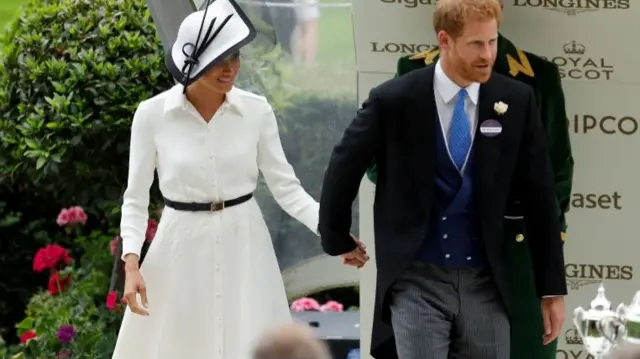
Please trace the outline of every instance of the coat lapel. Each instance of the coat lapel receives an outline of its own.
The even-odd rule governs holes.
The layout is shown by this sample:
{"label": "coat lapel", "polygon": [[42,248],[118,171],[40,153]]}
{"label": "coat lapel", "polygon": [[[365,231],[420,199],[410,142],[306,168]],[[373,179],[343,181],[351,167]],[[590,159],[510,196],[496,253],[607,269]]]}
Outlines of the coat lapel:
{"label": "coat lapel", "polygon": [[435,121],[439,121],[434,97],[433,82],[435,70],[435,66],[431,65],[419,71],[424,71],[424,76],[420,76],[411,100],[412,104],[409,106],[411,113],[408,113],[408,123],[412,125],[407,127],[412,149],[412,163],[414,164],[416,184],[422,198],[426,203],[430,202],[431,196],[433,190],[435,163],[435,155],[436,151],[435,142]]}
{"label": "coat lapel", "polygon": [[499,89],[495,88],[494,81],[490,80],[480,87],[478,114],[478,123],[475,136],[475,156],[476,182],[481,185],[489,185],[493,184],[499,163],[500,151],[500,146],[502,134],[494,137],[489,137],[481,133],[481,127],[484,122],[488,120],[495,120],[500,122],[501,120],[494,110],[494,104],[501,100]]}

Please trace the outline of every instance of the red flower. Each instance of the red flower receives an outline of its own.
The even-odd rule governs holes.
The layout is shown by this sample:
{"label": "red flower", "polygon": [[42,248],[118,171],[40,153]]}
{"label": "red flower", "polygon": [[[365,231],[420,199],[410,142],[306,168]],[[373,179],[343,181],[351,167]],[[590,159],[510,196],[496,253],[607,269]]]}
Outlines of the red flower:
{"label": "red flower", "polygon": [[51,295],[55,295],[60,293],[66,291],[69,286],[71,282],[71,277],[69,276],[62,278],[59,272],[54,272],[50,277],[48,283],[47,290]]}
{"label": "red flower", "polygon": [[109,243],[111,254],[114,255],[115,255],[117,251],[120,238],[121,237],[117,236]]}
{"label": "red flower", "polygon": [[155,236],[157,231],[158,223],[155,219],[151,218],[148,220],[148,224],[146,234],[146,241],[148,242],[152,242]]}
{"label": "red flower", "polygon": [[118,297],[116,291],[109,291],[109,292],[106,299],[106,306],[109,310],[113,310],[116,308],[117,304]]}
{"label": "red flower", "polygon": [[29,330],[25,332],[20,336],[20,342],[24,344],[28,343],[31,340],[36,338],[37,336],[35,331],[33,330]]}
{"label": "red flower", "polygon": [[55,269],[61,262],[68,266],[72,259],[69,255],[68,251],[64,248],[58,245],[54,244],[40,248],[34,257],[33,263],[33,267],[34,271],[38,272],[42,272],[46,269]]}

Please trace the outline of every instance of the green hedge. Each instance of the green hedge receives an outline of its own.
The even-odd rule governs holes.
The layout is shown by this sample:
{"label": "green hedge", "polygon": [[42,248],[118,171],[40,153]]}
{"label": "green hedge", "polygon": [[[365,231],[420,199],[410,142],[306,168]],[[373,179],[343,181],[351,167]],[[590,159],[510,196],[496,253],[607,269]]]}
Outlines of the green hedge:
{"label": "green hedge", "polygon": [[[165,90],[173,84],[164,67],[162,48],[152,19],[144,0],[70,0],[50,1],[30,0],[3,34],[4,47],[0,59],[0,327],[5,329],[7,340],[13,340],[13,325],[22,318],[24,306],[31,295],[48,278],[31,273],[31,260],[37,248],[47,243],[58,242],[71,245],[54,222],[60,208],[75,205],[83,206],[89,214],[88,228],[106,230],[117,221],[117,214],[111,212],[117,207],[126,181],[128,168],[128,143],[131,115],[141,100]],[[80,252],[72,246],[72,252]]]}

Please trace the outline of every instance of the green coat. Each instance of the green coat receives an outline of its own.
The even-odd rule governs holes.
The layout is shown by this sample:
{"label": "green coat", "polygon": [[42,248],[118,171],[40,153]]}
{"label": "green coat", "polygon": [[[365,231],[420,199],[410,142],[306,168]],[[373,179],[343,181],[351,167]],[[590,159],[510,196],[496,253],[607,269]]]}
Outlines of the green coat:
{"label": "green coat", "polygon": [[[493,71],[515,78],[532,86],[535,92],[542,120],[546,131],[551,160],[555,175],[558,211],[563,232],[562,238],[565,239],[566,224],[565,215],[569,205],[572,183],[574,163],[570,144],[564,95],[562,88],[559,71],[556,65],[540,57],[517,48],[505,37],[500,36],[498,44],[498,52]],[[512,329],[512,359],[554,359],[557,343],[553,343],[546,347],[542,345],[542,324],[539,299],[535,292],[529,252],[526,243],[526,232],[523,220],[505,220],[505,229],[510,275],[514,301],[511,321]],[[436,63],[440,50],[436,48],[423,53],[399,58],[396,76],[401,76],[409,72]],[[374,162],[367,172],[368,178],[375,184],[377,176],[376,166]]]}

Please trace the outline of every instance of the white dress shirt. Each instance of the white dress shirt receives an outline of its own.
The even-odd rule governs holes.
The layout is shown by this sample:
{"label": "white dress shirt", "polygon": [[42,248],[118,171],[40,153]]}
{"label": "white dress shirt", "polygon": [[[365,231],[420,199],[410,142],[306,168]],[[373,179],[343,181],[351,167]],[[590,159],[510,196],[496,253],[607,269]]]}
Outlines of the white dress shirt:
{"label": "white dress shirt", "polygon": [[[449,149],[448,140],[448,136],[453,114],[454,108],[458,98],[458,93],[462,88],[450,79],[445,73],[439,61],[435,65],[434,91],[437,110],[446,145]],[[475,136],[475,132],[477,121],[477,112],[480,84],[473,81],[466,89],[468,95],[465,101],[465,111],[469,120],[469,125],[471,133],[472,142]],[[466,167],[466,160],[462,170]]]}

